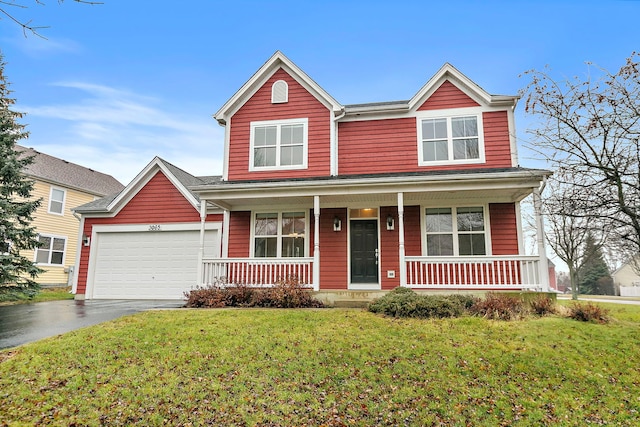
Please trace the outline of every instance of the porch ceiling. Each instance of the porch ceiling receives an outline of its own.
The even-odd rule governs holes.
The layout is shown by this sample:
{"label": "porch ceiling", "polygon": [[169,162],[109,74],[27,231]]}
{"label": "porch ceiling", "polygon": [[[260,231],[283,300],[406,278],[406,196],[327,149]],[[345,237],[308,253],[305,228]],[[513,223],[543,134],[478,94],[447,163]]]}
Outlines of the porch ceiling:
{"label": "porch ceiling", "polygon": [[291,181],[274,183],[230,183],[207,189],[194,189],[200,196],[201,200],[205,200],[211,204],[230,210],[250,210],[271,207],[303,206],[309,208],[313,207],[313,200],[316,195],[320,197],[320,206],[324,208],[341,207],[397,206],[397,193],[403,193],[404,205],[440,205],[464,203],[503,203],[519,201],[532,193],[533,189],[539,186],[547,171],[538,171],[538,174],[472,174],[462,177],[458,176],[441,179],[407,177],[403,179],[371,180],[327,180],[308,182]]}

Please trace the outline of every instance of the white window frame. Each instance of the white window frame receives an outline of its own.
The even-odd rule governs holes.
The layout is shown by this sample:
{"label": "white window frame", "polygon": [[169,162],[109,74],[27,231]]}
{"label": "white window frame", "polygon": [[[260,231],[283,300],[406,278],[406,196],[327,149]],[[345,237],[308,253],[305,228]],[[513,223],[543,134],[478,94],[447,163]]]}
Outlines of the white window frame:
{"label": "white window frame", "polygon": [[[249,165],[249,171],[289,170],[307,169],[308,165],[308,118],[297,118],[293,119],[251,122],[250,127],[250,142]],[[303,147],[302,164],[298,165],[280,165],[281,147],[280,141],[281,129],[283,125],[295,125],[298,124],[303,124]],[[276,166],[255,166],[254,151],[255,129],[263,126],[277,126],[276,149]]]}
{"label": "white window frame", "polygon": [[[291,258],[293,259],[307,257],[309,256],[309,232],[310,228],[309,219],[309,209],[305,208],[290,208],[292,209],[272,210],[267,210],[253,211],[251,217],[250,258],[256,258],[255,251],[255,241],[256,237],[276,237],[277,243],[276,258]],[[300,257],[282,257],[282,238],[290,236],[282,234],[282,222],[283,214],[288,213],[293,213],[295,212],[303,212],[305,220],[304,243],[304,254]],[[277,231],[276,235],[270,236],[256,236],[255,231],[256,216],[259,214],[266,214],[264,213],[277,214]],[[268,258],[266,257],[260,257],[258,259]]]}
{"label": "white window frame", "polygon": [[[463,164],[472,164],[485,163],[485,151],[483,121],[482,111],[475,108],[470,109],[440,110],[436,112],[432,111],[428,112],[419,112],[416,118],[418,158],[418,166],[424,166],[450,165]],[[457,118],[462,118],[465,117],[475,117],[477,121],[478,139],[478,147],[479,157],[474,159],[462,159],[454,160],[453,150],[452,119]],[[447,119],[447,138],[448,160],[424,161],[422,126],[422,120]]]}
{"label": "white window frame", "polygon": [[[40,233],[37,238],[47,238],[51,239],[51,246],[48,252],[49,252],[48,261],[44,263],[37,262],[38,254],[41,249],[39,248],[35,248],[34,253],[34,261],[37,265],[56,266],[64,266],[67,253],[68,245],[68,237],[64,236],[45,234]],[[53,254],[53,239],[59,239],[64,240],[64,248],[62,252],[62,259],[60,264],[56,263],[51,263],[51,259]],[[60,252],[59,250],[54,252]]]}
{"label": "white window frame", "polygon": [[[52,186],[50,189],[49,198],[48,209],[48,213],[50,214],[63,216],[66,202],[66,190],[62,188]],[[53,197],[54,191],[58,191],[62,192],[62,201],[54,200]],[[61,211],[57,212],[52,210],[52,203],[54,202],[61,203]]]}
{"label": "white window frame", "polygon": [[[467,203],[462,204],[448,205],[421,205],[422,251],[423,256],[436,257],[463,257],[492,256],[490,220],[489,215],[489,204]],[[451,209],[452,221],[452,229],[451,233],[431,233],[434,234],[449,234],[453,236],[453,255],[428,255],[427,238],[426,209],[435,209]],[[459,232],[457,228],[457,210],[460,208],[483,208],[484,231],[480,232]],[[484,234],[485,248],[485,255],[459,255],[459,242],[458,238],[459,234]]]}

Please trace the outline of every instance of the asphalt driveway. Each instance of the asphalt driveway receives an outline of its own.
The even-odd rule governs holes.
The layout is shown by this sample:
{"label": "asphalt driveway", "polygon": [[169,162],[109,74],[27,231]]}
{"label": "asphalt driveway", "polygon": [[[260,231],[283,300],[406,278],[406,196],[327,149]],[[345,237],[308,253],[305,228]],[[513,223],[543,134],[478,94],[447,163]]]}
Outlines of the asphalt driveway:
{"label": "asphalt driveway", "polygon": [[38,303],[0,306],[0,349],[4,349],[17,346],[72,331],[84,327],[93,325],[127,315],[150,309],[177,308],[184,305],[184,301],[134,300],[97,300],[86,301],[64,300]]}

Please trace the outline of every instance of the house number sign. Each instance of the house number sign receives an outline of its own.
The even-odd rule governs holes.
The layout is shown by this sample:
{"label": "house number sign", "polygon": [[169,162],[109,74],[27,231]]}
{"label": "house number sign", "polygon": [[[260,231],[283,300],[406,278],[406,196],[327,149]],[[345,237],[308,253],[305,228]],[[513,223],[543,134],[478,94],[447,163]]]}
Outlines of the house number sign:
{"label": "house number sign", "polygon": [[161,226],[159,225],[149,225],[148,231],[161,231]]}

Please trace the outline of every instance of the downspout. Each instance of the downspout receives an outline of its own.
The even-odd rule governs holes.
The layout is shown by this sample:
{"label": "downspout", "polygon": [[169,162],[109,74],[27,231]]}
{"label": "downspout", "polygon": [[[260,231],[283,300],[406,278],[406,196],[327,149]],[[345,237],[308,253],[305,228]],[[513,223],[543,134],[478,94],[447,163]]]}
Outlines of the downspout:
{"label": "downspout", "polygon": [[346,111],[343,106],[340,115],[335,116],[331,122],[331,128],[332,141],[330,147],[330,157],[331,161],[330,168],[330,172],[331,176],[337,176],[338,174],[338,124],[337,122],[346,115]]}

